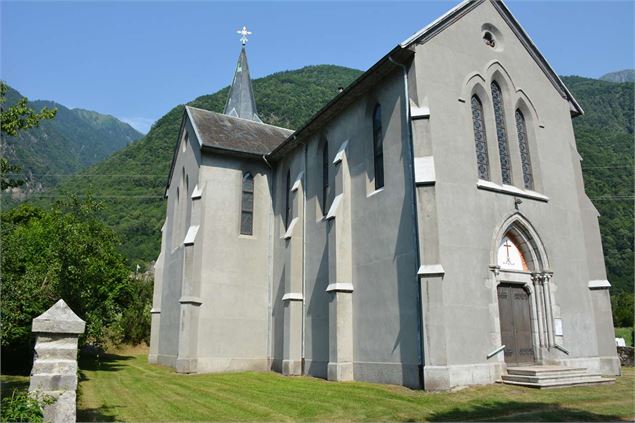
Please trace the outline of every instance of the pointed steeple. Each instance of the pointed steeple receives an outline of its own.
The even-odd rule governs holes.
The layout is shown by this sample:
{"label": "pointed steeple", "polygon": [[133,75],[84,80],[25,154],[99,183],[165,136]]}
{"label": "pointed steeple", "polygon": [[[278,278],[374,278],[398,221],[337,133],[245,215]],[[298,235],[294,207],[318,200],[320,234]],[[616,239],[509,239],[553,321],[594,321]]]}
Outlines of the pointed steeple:
{"label": "pointed steeple", "polygon": [[245,27],[237,33],[242,34],[242,47],[230,90],[228,100],[225,107],[224,114],[258,122],[262,122],[258,116],[248,67],[245,45],[247,41],[246,35],[251,33],[247,31]]}

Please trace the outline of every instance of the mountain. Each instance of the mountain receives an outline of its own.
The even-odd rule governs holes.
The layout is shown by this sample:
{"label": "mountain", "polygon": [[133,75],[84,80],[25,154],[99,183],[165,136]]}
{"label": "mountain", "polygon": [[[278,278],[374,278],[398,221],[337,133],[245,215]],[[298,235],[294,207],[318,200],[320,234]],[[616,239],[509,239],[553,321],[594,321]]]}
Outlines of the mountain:
{"label": "mountain", "polygon": [[[578,77],[564,77],[565,82],[586,111],[586,115],[573,119],[579,151],[583,158],[583,169],[587,193],[602,215],[600,221],[606,262],[610,280],[616,291],[633,291],[633,83],[619,84]],[[145,138],[82,172],[82,176],[64,181],[55,191],[61,195],[72,193],[83,195],[91,194],[104,203],[103,219],[123,236],[123,252],[130,258],[132,264],[143,264],[155,259],[160,248],[160,229],[163,223],[165,202],[163,195],[172,154],[183,111],[183,105],[176,107],[156,122]],[[356,70],[334,66],[312,66],[297,70],[278,73],[253,81],[259,115],[265,122],[290,128],[297,128],[337,93],[337,88],[348,84],[362,72]],[[200,97],[188,104],[208,110],[222,111],[229,91],[225,88],[214,94]]]}
{"label": "mountain", "polygon": [[633,145],[634,133],[633,128],[635,116],[634,109],[634,82],[616,83],[571,76],[563,78],[564,82],[585,110],[585,114],[573,120],[578,150],[583,159],[582,166],[586,192],[600,213],[600,226],[609,281],[613,286],[612,293],[632,292],[635,277],[633,268],[634,216],[634,149]]}
{"label": "mountain", "polygon": [[[83,171],[81,176],[66,179],[55,189],[55,195],[77,194],[82,195],[92,195],[103,203],[103,219],[121,235],[123,240],[122,250],[131,259],[131,265],[146,264],[158,255],[160,247],[160,229],[163,225],[165,203],[163,196],[174,147],[184,108],[180,104],[158,120],[143,139],[114,154],[105,160]],[[280,72],[253,81],[259,117],[266,123],[296,129],[338,93],[338,87],[350,84],[362,72],[338,66],[322,65],[305,67],[299,70]],[[228,94],[229,86],[215,93],[199,97],[187,105],[218,112],[223,111]]]}
{"label": "mountain", "polygon": [[[143,135],[127,124],[120,121],[112,116],[81,109],[70,109],[56,102],[39,100],[29,102],[29,107],[38,111],[43,107],[56,108],[57,112],[55,119],[41,121],[39,126],[22,132],[16,137],[4,137],[2,141],[1,153],[12,163],[19,165],[26,176],[27,184],[12,191],[12,198],[20,197],[30,192],[39,192],[54,185],[67,175],[103,160],[114,152],[140,139]],[[7,87],[6,106],[10,106],[22,98],[21,94],[11,87]],[[3,199],[7,199],[6,194]]]}
{"label": "mountain", "polygon": [[635,69],[628,69],[619,71],[608,73],[599,78],[600,80],[619,83],[626,82],[635,82]]}

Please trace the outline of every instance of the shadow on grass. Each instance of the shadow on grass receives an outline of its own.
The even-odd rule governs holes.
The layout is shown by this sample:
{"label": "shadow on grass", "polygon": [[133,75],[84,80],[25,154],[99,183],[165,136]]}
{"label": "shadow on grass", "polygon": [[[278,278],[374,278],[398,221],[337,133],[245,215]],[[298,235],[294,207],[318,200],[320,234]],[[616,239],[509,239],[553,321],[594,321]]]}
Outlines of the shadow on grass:
{"label": "shadow on grass", "polygon": [[599,414],[571,408],[565,408],[558,404],[531,402],[523,402],[508,401],[475,405],[468,405],[443,412],[434,413],[428,417],[429,421],[549,421],[618,421],[622,420],[619,416]]}
{"label": "shadow on grass", "polygon": [[98,408],[77,409],[77,422],[112,422],[117,421],[115,410],[116,407],[103,406]]}
{"label": "shadow on grass", "polygon": [[[125,366],[124,362],[132,359],[135,357],[103,353],[99,354],[90,352],[81,352],[78,359],[79,373],[79,382],[89,380],[86,372],[90,371],[109,372],[113,372],[123,369]],[[117,421],[116,416],[116,407],[108,406],[103,406],[96,408],[77,408],[77,421],[84,422],[110,422]],[[81,384],[78,393],[78,397],[82,395]]]}
{"label": "shadow on grass", "polygon": [[78,360],[79,369],[83,371],[116,371],[121,370],[124,366],[124,362],[132,359],[135,357],[112,354],[99,354],[81,353]]}

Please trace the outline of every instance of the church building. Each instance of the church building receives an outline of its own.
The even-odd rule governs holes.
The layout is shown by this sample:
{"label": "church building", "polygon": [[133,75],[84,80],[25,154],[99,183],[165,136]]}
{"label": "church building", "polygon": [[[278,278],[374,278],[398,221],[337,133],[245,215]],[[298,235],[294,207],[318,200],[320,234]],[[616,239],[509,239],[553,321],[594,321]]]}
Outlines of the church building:
{"label": "church building", "polygon": [[307,375],[338,381],[369,381],[435,390],[504,380],[510,383],[536,384],[537,370],[565,372],[570,382],[588,383],[621,372],[614,341],[611,307],[596,210],[586,194],[571,120],[584,112],[504,3],[494,0],[464,1],[393,48],[296,131],[269,125],[258,118],[245,50],[247,30],[242,28],[243,44],[224,114],[186,106],[166,188],[167,209],[161,251],[156,263],[149,361],[170,366],[180,373],[273,370],[288,375]]}

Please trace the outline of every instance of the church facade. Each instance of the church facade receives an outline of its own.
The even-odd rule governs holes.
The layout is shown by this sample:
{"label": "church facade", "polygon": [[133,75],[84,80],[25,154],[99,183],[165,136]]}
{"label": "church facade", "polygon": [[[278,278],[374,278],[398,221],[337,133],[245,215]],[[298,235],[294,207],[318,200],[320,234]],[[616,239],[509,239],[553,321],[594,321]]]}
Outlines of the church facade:
{"label": "church facade", "polygon": [[585,193],[571,119],[584,112],[503,3],[489,0],[464,1],[389,52],[295,132],[264,124],[258,118],[243,46],[224,115],[186,106],[166,190],[167,216],[155,272],[150,361],[168,365],[183,373],[253,370],[273,370],[289,375],[308,375],[335,380],[356,380],[396,384],[433,390],[496,382],[509,366],[548,364],[582,367],[604,374],[619,375],[609,294],[596,210]]}

